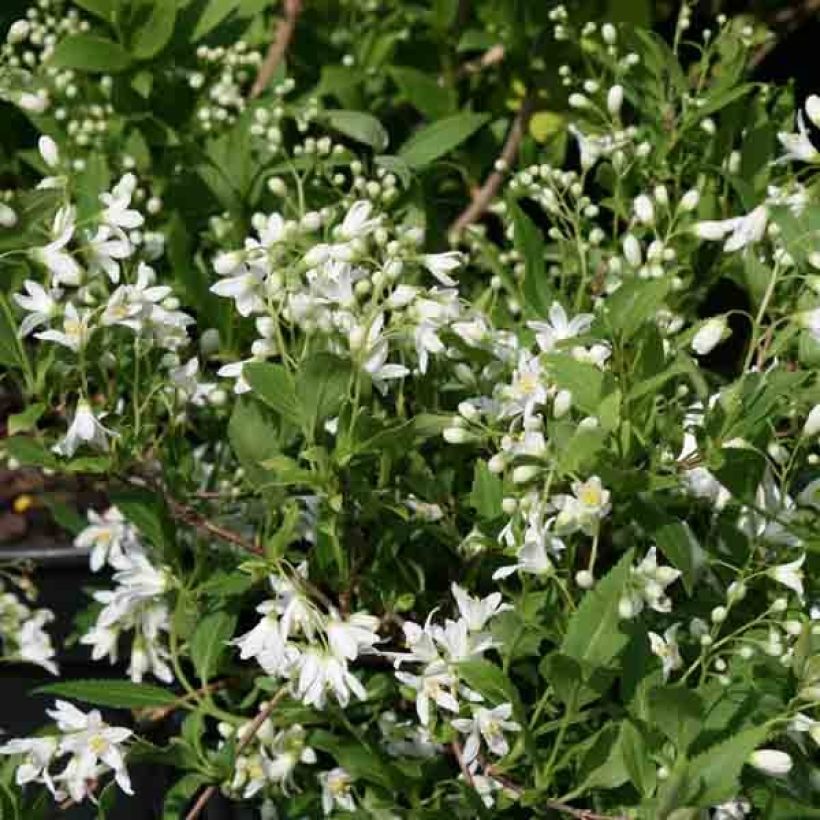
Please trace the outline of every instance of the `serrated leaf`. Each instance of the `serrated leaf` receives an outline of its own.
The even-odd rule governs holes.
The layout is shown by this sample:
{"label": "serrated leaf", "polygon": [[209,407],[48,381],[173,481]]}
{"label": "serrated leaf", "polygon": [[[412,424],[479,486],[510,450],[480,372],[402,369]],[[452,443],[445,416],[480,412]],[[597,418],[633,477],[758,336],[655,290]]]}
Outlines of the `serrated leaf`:
{"label": "serrated leaf", "polygon": [[221,610],[207,614],[200,620],[191,637],[189,644],[189,650],[191,658],[200,680],[205,684],[218,669],[221,656],[226,651],[229,641],[233,636],[237,620],[236,614]]}
{"label": "serrated leaf", "polygon": [[114,679],[86,679],[81,680],[49,684],[36,689],[33,693],[76,700],[98,706],[128,709],[173,705],[179,697],[169,690],[152,684],[137,683]]}
{"label": "serrated leaf", "polygon": [[312,428],[321,421],[335,414],[347,397],[352,373],[352,366],[349,360],[326,352],[320,352],[312,356],[302,363],[298,375],[296,390],[300,411],[300,417]]}
{"label": "serrated leaf", "polygon": [[398,156],[404,160],[411,169],[423,168],[453,150],[469,138],[489,120],[489,115],[470,112],[463,112],[437,121],[421,129],[407,140],[398,151]]}
{"label": "serrated leaf", "polygon": [[624,649],[630,637],[622,627],[618,612],[618,605],[631,571],[634,549],[630,549],[604,578],[603,578],[587,593],[570,619],[561,647],[562,654],[593,666],[606,666]]}
{"label": "serrated leaf", "polygon": [[757,726],[742,731],[722,742],[714,745],[690,761],[689,770],[697,787],[692,789],[692,793],[686,801],[688,805],[711,806],[729,799],[737,793],[739,778],[743,767],[751,754],[765,739],[768,733],[767,726]]}
{"label": "serrated leaf", "polygon": [[131,56],[122,46],[111,40],[95,34],[79,33],[65,37],[58,43],[49,59],[49,64],[57,67],[87,72],[116,73],[126,70],[131,64]]}
{"label": "serrated leaf", "polygon": [[327,123],[333,129],[357,141],[367,145],[377,151],[384,151],[389,142],[389,137],[383,126],[373,115],[363,112],[338,109],[331,109],[324,112]]}
{"label": "serrated leaf", "polygon": [[572,397],[572,403],[584,412],[590,414],[595,414],[603,397],[604,376],[600,369],[590,363],[578,361],[568,354],[557,353],[545,355],[544,360],[550,376],[559,388],[570,390]]}
{"label": "serrated leaf", "polygon": [[662,304],[672,284],[667,278],[650,280],[634,279],[624,283],[607,300],[607,320],[613,331],[619,334],[625,339],[631,338],[645,322],[654,321],[655,313]]}
{"label": "serrated leaf", "polygon": [[401,95],[423,115],[432,120],[444,117],[451,113],[455,106],[455,96],[449,88],[441,85],[436,78],[416,68],[394,66],[389,69],[390,75],[398,87]]}

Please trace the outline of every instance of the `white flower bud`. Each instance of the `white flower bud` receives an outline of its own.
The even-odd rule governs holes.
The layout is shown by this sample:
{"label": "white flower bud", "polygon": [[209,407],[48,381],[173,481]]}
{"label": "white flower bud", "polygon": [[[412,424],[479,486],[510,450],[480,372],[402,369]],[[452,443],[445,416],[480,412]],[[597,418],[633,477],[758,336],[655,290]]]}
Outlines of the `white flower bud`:
{"label": "white flower bud", "polygon": [[471,434],[463,428],[459,427],[449,427],[443,430],[443,437],[449,444],[462,444],[471,440],[472,438]]}
{"label": "white flower bud", "polygon": [[535,478],[541,471],[540,467],[536,465],[522,465],[513,470],[512,478],[514,483],[519,484],[523,484],[528,482]]}
{"label": "white flower bud", "polygon": [[640,241],[631,233],[625,236],[622,243],[624,256],[629,264],[634,268],[638,268],[642,263],[642,255]]}
{"label": "white flower bud", "polygon": [[727,334],[728,328],[725,316],[720,316],[709,319],[702,325],[693,338],[691,345],[696,354],[701,355],[706,355],[712,351],[724,338]]}
{"label": "white flower bud", "polygon": [[655,213],[654,206],[651,199],[646,195],[641,194],[634,201],[634,212],[638,221],[650,227],[654,222],[655,218]]}
{"label": "white flower bud", "polygon": [[778,750],[770,749],[758,749],[749,756],[748,763],[763,773],[772,776],[785,776],[790,772],[793,764],[791,757],[786,753]]}
{"label": "white flower bud", "polygon": [[685,193],[680,202],[681,209],[685,212],[690,212],[695,210],[699,204],[700,194],[697,189],[691,189]]}
{"label": "white flower bud", "polygon": [[553,407],[553,414],[556,419],[562,418],[570,410],[572,402],[572,396],[571,391],[564,389],[558,391],[555,397]]}
{"label": "white flower bud", "polygon": [[11,44],[16,44],[21,42],[28,37],[30,30],[30,25],[28,21],[24,19],[18,19],[10,27],[7,34],[7,41]]}
{"label": "white flower bud", "polygon": [[487,464],[489,471],[494,474],[499,474],[503,472],[506,466],[506,460],[503,454],[497,453],[490,458]]}
{"label": "white flower bud", "polygon": [[624,96],[624,90],[622,86],[616,84],[609,89],[607,97],[607,109],[612,116],[614,117],[618,115],[622,107]]}
{"label": "white flower bud", "polygon": [[631,599],[627,597],[623,597],[619,600],[618,607],[618,613],[620,618],[624,620],[631,619],[635,614],[635,608]]}
{"label": "white flower bud", "polygon": [[509,515],[513,515],[516,511],[518,507],[518,501],[513,497],[504,497],[502,501],[502,509],[505,514]]}
{"label": "white flower bud", "polygon": [[270,192],[276,196],[283,197],[287,192],[287,184],[279,177],[270,177],[267,182],[267,186]]}
{"label": "white flower bud", "polygon": [[815,127],[820,128],[820,96],[816,95],[810,95],[806,100],[805,105],[805,109],[809,119]]}
{"label": "white flower bud", "polygon": [[711,615],[711,619],[713,623],[718,624],[723,623],[727,616],[728,612],[725,606],[717,606],[712,610]]}
{"label": "white flower bud", "polygon": [[662,206],[667,206],[669,201],[667,188],[663,185],[656,185],[653,191],[653,195],[657,203]]}
{"label": "white flower bud", "polygon": [[578,93],[574,93],[570,95],[568,100],[570,107],[578,109],[586,108],[589,104],[589,100],[585,95]]}
{"label": "white flower bud", "polygon": [[17,224],[18,218],[16,212],[11,207],[4,203],[0,202],[0,228],[12,228]]}
{"label": "white flower bud", "polygon": [[459,403],[457,410],[467,421],[476,421],[480,416],[480,412],[476,406],[476,405],[468,401],[463,401]]}
{"label": "white flower bud", "polygon": [[38,141],[38,150],[43,160],[49,168],[56,168],[59,163],[59,150],[55,141],[50,137],[46,135],[42,135]]}
{"label": "white flower bud", "polygon": [[575,581],[578,587],[585,590],[591,589],[594,586],[595,580],[593,573],[588,570],[579,570],[575,576]]}
{"label": "white flower bud", "polygon": [[613,24],[609,23],[604,23],[601,28],[601,34],[604,41],[607,45],[614,45],[617,41],[617,30]]}
{"label": "white flower bud", "polygon": [[807,438],[813,438],[819,434],[820,434],[820,404],[816,404],[811,410],[804,425],[802,432],[802,435]]}

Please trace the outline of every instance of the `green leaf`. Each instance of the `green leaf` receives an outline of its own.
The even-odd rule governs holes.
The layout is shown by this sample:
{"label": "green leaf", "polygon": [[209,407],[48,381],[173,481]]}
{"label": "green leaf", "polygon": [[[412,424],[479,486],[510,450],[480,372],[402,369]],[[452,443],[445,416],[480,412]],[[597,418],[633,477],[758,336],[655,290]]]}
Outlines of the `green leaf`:
{"label": "green leaf", "polygon": [[398,87],[400,94],[423,115],[432,120],[439,119],[446,116],[452,112],[456,104],[455,96],[450,88],[441,85],[434,77],[416,68],[395,66],[389,69],[390,75]]}
{"label": "green leaf", "polygon": [[59,462],[53,453],[44,446],[40,441],[26,436],[18,435],[5,440],[5,448],[9,454],[23,465],[55,468]]}
{"label": "green leaf", "polygon": [[228,426],[228,438],[235,453],[245,471],[249,482],[258,485],[263,485],[271,480],[271,473],[260,466],[262,462],[277,455],[280,451],[280,429],[272,412],[259,402],[243,396],[235,405]]}
{"label": "green leaf", "polygon": [[99,796],[97,804],[97,820],[106,820],[112,816],[117,800],[117,791],[118,787],[116,783],[112,781],[107,784],[102,790]]}
{"label": "green leaf", "polygon": [[634,279],[624,283],[606,301],[608,323],[613,331],[622,335],[625,340],[631,338],[645,322],[654,321],[654,315],[663,302],[671,286],[671,282],[668,278],[647,280]]}
{"label": "green leaf", "polygon": [[569,390],[572,395],[572,404],[584,412],[595,415],[603,397],[604,376],[600,369],[590,363],[578,361],[568,354],[556,353],[543,357],[550,376],[559,388]]}
{"label": "green leaf", "polygon": [[475,660],[463,661],[458,664],[458,673],[470,688],[474,689],[494,703],[511,702],[514,707],[520,707],[520,699],[517,689],[509,678],[500,667],[483,658]]}
{"label": "green leaf", "polygon": [[347,396],[352,373],[352,367],[350,361],[330,353],[320,352],[312,356],[302,363],[298,376],[296,392],[300,408],[301,418],[307,422],[308,427],[312,428],[320,422],[336,413]]}
{"label": "green leaf", "polygon": [[239,0],[207,0],[205,5],[191,35],[191,42],[196,42],[204,37],[214,29],[234,11],[239,4]]}
{"label": "green leaf", "polygon": [[155,706],[165,706],[175,704],[178,698],[173,692],[152,684],[141,684],[115,679],[87,679],[67,682],[52,683],[38,688],[33,693],[72,699],[99,706],[117,708],[141,708]]}
{"label": "green leaf", "polygon": [[695,692],[682,685],[656,687],[650,690],[648,698],[649,713],[653,725],[658,727],[675,745],[679,752],[685,752],[702,727],[704,715],[704,705],[701,697]]}
{"label": "green leaf", "polygon": [[623,722],[619,739],[619,746],[625,768],[631,781],[642,795],[648,795],[654,787],[656,776],[655,766],[648,752],[646,742],[640,730],[630,721]]}
{"label": "green leaf", "polygon": [[412,181],[412,171],[404,160],[394,155],[377,155],[374,159],[375,163],[389,172],[397,176],[405,188],[409,187]]}
{"label": "green leaf", "polygon": [[72,506],[63,502],[57,495],[52,495],[47,493],[38,496],[48,508],[55,522],[63,529],[71,535],[75,536],[87,526],[87,520]]}
{"label": "green leaf", "polygon": [[173,35],[177,12],[176,3],[172,0],[143,0],[141,11],[148,7],[148,17],[131,37],[130,50],[137,59],[149,59],[158,54],[169,42]]}
{"label": "green leaf", "polygon": [[116,73],[126,70],[131,64],[131,56],[122,46],[113,41],[95,34],[77,33],[62,39],[55,48],[49,61],[53,66],[87,72]]}
{"label": "green leaf", "polygon": [[283,365],[264,362],[252,362],[243,366],[243,375],[252,388],[254,395],[278,413],[285,421],[296,426],[300,426],[301,420],[299,401],[292,377]]}
{"label": "green leaf", "polygon": [[126,519],[133,524],[144,538],[160,550],[173,545],[173,525],[170,521],[160,496],[154,493],[134,490],[112,493],[111,499]]}
{"label": "green leaf", "polygon": [[0,292],[0,364],[13,367],[25,367],[27,363],[25,359],[25,355],[19,338],[17,334],[17,326],[5,295]]}
{"label": "green leaf", "polygon": [[547,316],[551,303],[551,290],[546,274],[544,241],[541,232],[528,216],[514,200],[510,200],[508,204],[513,219],[515,248],[523,259],[525,270],[525,278],[522,286],[525,310],[534,317],[542,318]]}
{"label": "green leaf", "polygon": [[20,817],[17,803],[17,799],[12,791],[4,783],[0,782],[0,820],[16,820]]}
{"label": "green leaf", "polygon": [[377,151],[383,151],[389,143],[389,136],[380,122],[372,115],[364,112],[335,109],[331,109],[324,112],[327,123],[333,129],[357,141],[367,145]]}
{"label": "green leaf", "polygon": [[480,517],[489,520],[496,518],[501,514],[501,506],[503,494],[503,484],[500,478],[489,470],[486,462],[480,460],[475,463],[473,482],[470,497],[470,504],[478,513]]}
{"label": "green leaf", "polygon": [[628,633],[622,628],[618,612],[618,605],[631,571],[634,549],[630,549],[607,575],[602,579],[586,594],[570,620],[561,647],[561,652],[565,655],[593,666],[606,666],[623,650],[629,639]]}
{"label": "green leaf", "polygon": [[690,761],[689,769],[697,786],[685,803],[706,807],[714,805],[729,799],[737,793],[739,779],[742,769],[750,755],[765,739],[769,729],[764,725],[743,730],[726,740],[711,747]]}
{"label": "green leaf", "polygon": [[421,129],[407,140],[398,151],[398,155],[413,169],[423,168],[451,151],[469,138],[489,120],[489,115],[470,112],[462,112],[440,120]]}
{"label": "green leaf", "polygon": [[219,667],[219,661],[235,631],[237,617],[235,613],[230,613],[223,610],[219,610],[205,615],[194,630],[189,643],[190,656],[200,680],[205,685]]}
{"label": "green leaf", "polygon": [[34,403],[19,413],[8,416],[8,435],[31,431],[45,411],[46,407],[44,403]]}
{"label": "green leaf", "polygon": [[117,8],[120,4],[120,0],[72,0],[76,5],[89,12],[106,21],[111,21]]}

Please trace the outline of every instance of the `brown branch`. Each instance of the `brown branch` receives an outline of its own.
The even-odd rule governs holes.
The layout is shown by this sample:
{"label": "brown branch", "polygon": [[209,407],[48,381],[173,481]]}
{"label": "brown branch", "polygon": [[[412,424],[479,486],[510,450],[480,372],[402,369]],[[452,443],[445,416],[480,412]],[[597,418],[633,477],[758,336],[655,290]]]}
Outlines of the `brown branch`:
{"label": "brown branch", "polygon": [[496,168],[489,175],[479,190],[474,194],[471,202],[453,223],[450,228],[450,235],[457,238],[468,226],[480,219],[498,192],[503,182],[505,171],[514,164],[522,140],[528,123],[533,111],[535,103],[533,95],[527,94],[522,102],[518,112],[510,127],[499,158],[501,169]]}
{"label": "brown branch", "polygon": [[[263,725],[270,717],[276,706],[288,690],[283,686],[253,720],[237,745],[236,750],[237,756],[250,744]],[[200,815],[209,801],[219,788],[216,784],[212,784],[202,792],[196,802],[186,816],[185,820],[196,820]]]}
{"label": "brown branch", "polygon": [[174,518],[205,534],[212,535],[255,555],[264,555],[264,549],[238,533],[214,523],[190,507],[165,494],[165,501],[169,511]]}
{"label": "brown branch", "polygon": [[257,76],[249,94],[250,100],[258,97],[264,90],[275,73],[286,53],[293,37],[298,19],[302,9],[302,0],[285,0],[284,7],[284,17],[276,22],[274,35],[263,62],[260,66]]}
{"label": "brown branch", "polygon": [[456,739],[454,739],[451,744],[451,749],[459,765],[459,767],[466,782],[471,788],[475,788],[473,778],[463,758],[463,751],[460,742]]}
{"label": "brown branch", "polygon": [[232,679],[224,679],[206,685],[179,698],[167,706],[150,709],[145,710],[140,718],[142,722],[155,723],[161,721],[185,704],[197,699],[203,695],[209,695],[227,688],[231,683]]}

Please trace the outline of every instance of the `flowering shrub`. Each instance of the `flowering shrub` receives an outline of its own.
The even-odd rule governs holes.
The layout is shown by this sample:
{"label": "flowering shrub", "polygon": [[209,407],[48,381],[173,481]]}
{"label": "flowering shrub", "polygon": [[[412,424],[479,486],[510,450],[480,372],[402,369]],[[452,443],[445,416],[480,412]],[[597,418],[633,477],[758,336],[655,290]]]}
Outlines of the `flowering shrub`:
{"label": "flowering shrub", "polygon": [[[50,801],[98,801],[101,818],[130,786],[128,764],[146,760],[176,769],[164,816],[197,818],[216,792],[259,807],[263,816],[684,818],[809,817],[820,789],[820,662],[814,569],[818,550],[820,397],[820,213],[812,171],[820,97],[810,96],[794,114],[788,93],[744,79],[765,34],[745,20],[723,20],[691,37],[684,5],[671,44],[633,24],[577,22],[563,6],[487,2],[280,4],[271,45],[262,2],[42,1],[11,25],[2,52],[0,92],[36,134],[12,156],[0,214],[0,358],[21,402],[2,445],[7,462],[94,480],[108,505],[59,518],[89,556],[94,587],[75,625],[75,638],[114,679],[58,680],[38,690],[56,701],[42,734],[7,740],[0,803],[13,817],[44,817]],[[29,609],[30,579],[11,573],[0,620],[4,656],[59,672],[46,609]],[[555,66],[530,50],[559,55]]]}

